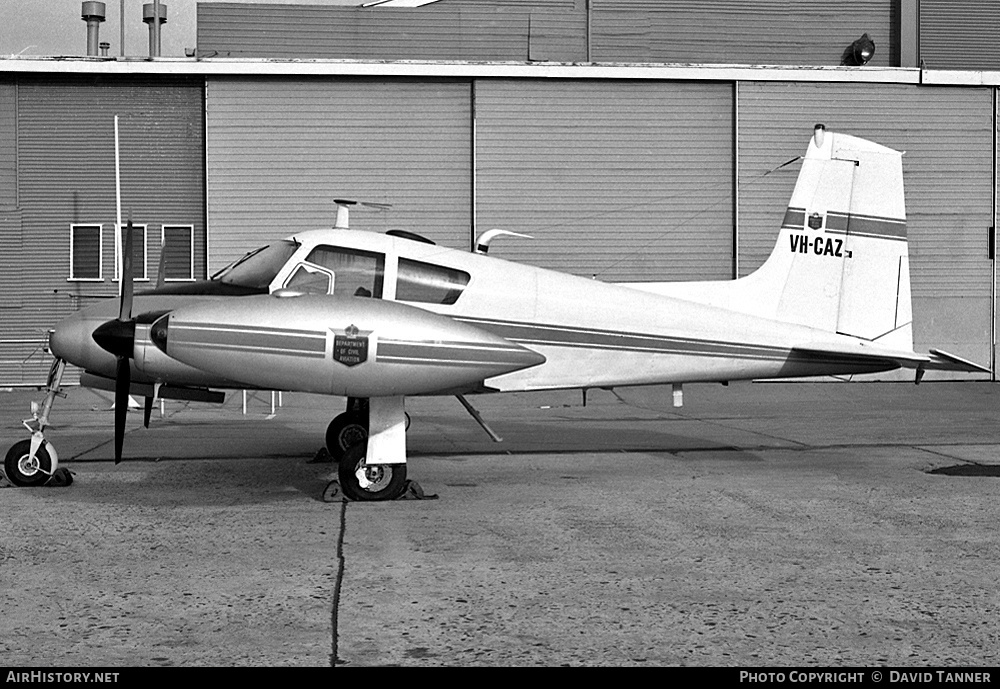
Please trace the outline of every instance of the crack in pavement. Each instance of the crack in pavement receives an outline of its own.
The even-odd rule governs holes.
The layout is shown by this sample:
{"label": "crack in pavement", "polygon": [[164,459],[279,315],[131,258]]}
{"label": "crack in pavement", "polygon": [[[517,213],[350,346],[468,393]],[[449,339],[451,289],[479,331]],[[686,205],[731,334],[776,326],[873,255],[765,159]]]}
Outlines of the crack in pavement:
{"label": "crack in pavement", "polygon": [[337,542],[337,554],[338,566],[336,575],[331,618],[332,633],[330,663],[331,667],[347,663],[338,657],[339,645],[339,633],[338,622],[341,590],[345,568],[344,545],[344,536],[346,528],[346,511],[348,502],[345,498],[341,502],[340,525]]}

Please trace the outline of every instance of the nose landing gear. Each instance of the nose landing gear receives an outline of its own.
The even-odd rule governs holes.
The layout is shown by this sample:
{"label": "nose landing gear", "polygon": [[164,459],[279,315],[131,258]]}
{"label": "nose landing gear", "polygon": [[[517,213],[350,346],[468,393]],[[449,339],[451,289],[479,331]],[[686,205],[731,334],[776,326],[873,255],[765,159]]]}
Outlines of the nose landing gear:
{"label": "nose landing gear", "polygon": [[[65,367],[65,360],[56,358],[49,372],[46,389],[46,396],[41,404],[32,403],[32,418],[23,421],[23,425],[31,434],[31,438],[17,442],[7,452],[4,463],[4,468],[7,479],[15,486],[30,487],[43,485],[52,480],[58,473],[58,456],[54,448],[44,437],[44,429],[48,426],[49,416],[55,397],[64,395],[61,391],[61,381]],[[68,485],[72,478],[64,478],[59,482],[63,485]],[[68,471],[62,470],[67,476],[71,476]]]}
{"label": "nose landing gear", "polygon": [[4,466],[7,478],[13,485],[21,487],[30,487],[42,485],[47,482],[54,473],[57,460],[53,461],[47,448],[48,444],[43,438],[36,449],[30,447],[36,439],[32,439],[19,441],[12,446],[6,454]]}

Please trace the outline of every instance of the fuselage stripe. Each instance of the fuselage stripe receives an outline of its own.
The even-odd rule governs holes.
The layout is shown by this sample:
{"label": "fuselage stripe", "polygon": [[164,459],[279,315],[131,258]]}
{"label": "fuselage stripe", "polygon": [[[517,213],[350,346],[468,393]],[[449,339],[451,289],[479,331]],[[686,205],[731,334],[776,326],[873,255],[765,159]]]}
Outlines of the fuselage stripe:
{"label": "fuselage stripe", "polygon": [[182,341],[171,343],[170,348],[202,350],[213,350],[229,352],[240,352],[253,354],[286,356],[323,359],[326,355],[325,351],[311,351],[299,349],[284,348],[271,346],[260,346],[249,344],[233,344],[214,342],[203,342]]}
{"label": "fuselage stripe", "polygon": [[769,361],[807,360],[811,363],[852,364],[872,361],[861,355],[854,357],[848,354],[803,354],[788,346],[757,345],[741,343],[658,336],[645,334],[616,332],[472,318],[456,318],[462,321],[481,327],[512,341],[526,346],[566,348],[686,356],[700,356],[710,358],[737,358],[746,360]]}
{"label": "fuselage stripe", "polygon": [[325,355],[327,338],[324,332],[300,330],[283,330],[279,328],[236,327],[213,324],[192,324],[172,322],[169,327],[169,339],[171,346],[186,346],[200,348],[209,348],[227,349],[235,351],[273,352],[287,354],[295,354],[321,357]]}

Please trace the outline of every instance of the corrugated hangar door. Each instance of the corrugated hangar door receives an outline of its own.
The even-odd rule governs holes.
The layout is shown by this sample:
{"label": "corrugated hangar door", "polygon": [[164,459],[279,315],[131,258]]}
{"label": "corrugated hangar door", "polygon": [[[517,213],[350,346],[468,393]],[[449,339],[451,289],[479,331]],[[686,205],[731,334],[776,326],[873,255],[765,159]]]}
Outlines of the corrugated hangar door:
{"label": "corrugated hangar door", "polygon": [[443,245],[466,249],[470,247],[471,104],[469,82],[348,79],[321,79],[211,78],[207,88],[207,141],[209,245],[210,268],[218,269],[250,249],[298,231],[333,226],[336,215],[335,198],[392,205],[387,211],[355,206],[351,214],[351,228],[380,231],[397,228],[419,233]]}
{"label": "corrugated hangar door", "polygon": [[800,167],[797,162],[775,169],[805,152],[815,123],[824,123],[828,129],[862,137],[904,152],[903,162],[914,323],[914,346],[920,352],[936,347],[988,366],[991,360],[992,282],[993,265],[988,253],[988,232],[991,225],[993,137],[992,95],[990,89],[869,84],[740,83],[738,87],[739,245],[739,273],[744,276],[758,267],[771,252]]}
{"label": "corrugated hangar door", "polygon": [[732,83],[610,81],[482,80],[475,83],[476,123],[476,232],[499,228],[531,235],[535,239],[499,238],[489,251],[493,255],[612,282],[732,278],[732,192],[733,180]]}
{"label": "corrugated hangar door", "polygon": [[[27,74],[18,77],[16,126],[18,209],[0,218],[0,250],[17,250],[19,304],[0,308],[0,340],[16,342],[0,348],[0,358],[21,368],[21,384],[44,384],[52,358],[43,352],[46,330],[75,311],[105,298],[118,298],[118,285],[114,275],[114,225],[116,221],[116,196],[114,120],[119,117],[121,197],[124,221],[129,217],[147,232],[137,234],[146,260],[135,264],[138,277],[145,267],[146,280],[136,277],[137,291],[155,284],[160,255],[159,240],[162,226],[184,225],[192,236],[191,259],[195,275],[203,275],[204,206],[203,79],[195,77]],[[90,238],[97,241],[84,249],[74,243],[74,226],[100,227]],[[92,260],[93,275],[80,273],[73,257],[85,254]]]}
{"label": "corrugated hangar door", "polygon": [[920,0],[919,5],[919,41],[920,61],[927,69],[1000,70],[1000,52],[997,48],[997,36],[1000,31],[1000,14],[996,3],[973,0]]}

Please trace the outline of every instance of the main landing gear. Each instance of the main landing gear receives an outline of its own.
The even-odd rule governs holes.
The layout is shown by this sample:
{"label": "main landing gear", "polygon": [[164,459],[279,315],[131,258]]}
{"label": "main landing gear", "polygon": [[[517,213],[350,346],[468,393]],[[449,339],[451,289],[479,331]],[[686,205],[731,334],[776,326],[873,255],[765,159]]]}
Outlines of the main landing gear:
{"label": "main landing gear", "polygon": [[407,467],[405,463],[372,465],[366,463],[368,441],[363,441],[350,447],[339,461],[338,468],[338,480],[346,498],[359,501],[374,501],[398,499],[407,488]]}
{"label": "main landing gear", "polygon": [[368,437],[368,425],[369,407],[368,400],[363,398],[348,398],[347,410],[333,419],[326,430],[326,447],[333,461],[340,462],[347,450],[353,446],[366,442]]}
{"label": "main landing gear", "polygon": [[[405,461],[405,432],[410,420],[403,410],[403,398],[394,398],[349,398],[346,411],[333,419],[327,428],[326,437],[327,450],[334,461],[338,462],[338,484],[331,482],[324,494],[325,499],[335,497],[339,489],[347,499],[359,501],[375,501],[394,500],[411,493],[414,497],[425,497],[416,482],[407,480],[407,469]],[[373,456],[380,461],[369,462]],[[370,443],[375,445],[370,453]]]}
{"label": "main landing gear", "polygon": [[[338,462],[338,481],[331,481],[324,493],[324,501],[335,501],[341,492],[347,499],[362,501],[395,500],[405,496],[420,499],[437,496],[425,496],[419,485],[406,477],[405,433],[409,426],[409,416],[404,412],[403,397],[377,397],[373,398],[348,398],[347,410],[333,419],[327,428],[326,437],[327,451],[333,461]],[[503,439],[490,428],[476,409],[461,395],[456,395],[457,399],[495,443]]]}
{"label": "main landing gear", "polygon": [[44,437],[44,430],[48,425],[48,419],[55,397],[64,395],[61,391],[61,381],[65,367],[65,361],[57,358],[50,369],[46,389],[46,396],[41,404],[32,403],[32,418],[23,421],[23,425],[31,434],[31,438],[17,442],[7,451],[4,463],[4,470],[7,478],[14,486],[27,487],[40,486],[50,482],[68,485],[72,480],[72,475],[64,469],[58,469],[58,456],[55,449]]}

